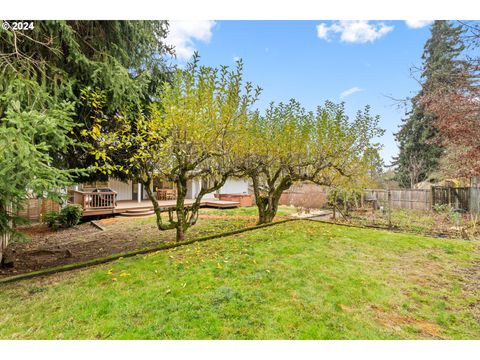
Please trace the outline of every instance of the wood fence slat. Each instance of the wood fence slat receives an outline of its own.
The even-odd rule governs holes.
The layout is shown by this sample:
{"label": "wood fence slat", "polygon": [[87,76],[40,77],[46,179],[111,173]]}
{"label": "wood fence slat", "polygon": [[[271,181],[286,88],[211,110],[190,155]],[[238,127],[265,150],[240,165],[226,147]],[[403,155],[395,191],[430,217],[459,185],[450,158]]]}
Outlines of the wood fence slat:
{"label": "wood fence slat", "polygon": [[[429,210],[431,206],[430,197],[430,191],[422,189],[395,189],[390,191],[391,198],[390,200],[392,208],[418,209],[423,210]],[[382,203],[386,203],[388,199],[388,191],[383,189],[365,189],[366,192],[370,198],[375,198],[378,202]]]}

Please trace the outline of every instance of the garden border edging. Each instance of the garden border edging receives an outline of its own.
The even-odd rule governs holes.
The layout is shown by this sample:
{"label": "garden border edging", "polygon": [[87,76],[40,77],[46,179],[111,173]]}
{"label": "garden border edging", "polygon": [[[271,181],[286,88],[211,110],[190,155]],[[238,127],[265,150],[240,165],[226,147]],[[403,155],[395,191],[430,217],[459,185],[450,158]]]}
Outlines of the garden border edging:
{"label": "garden border edging", "polygon": [[132,257],[138,255],[146,254],[158,251],[165,250],[195,243],[233,235],[245,232],[272,226],[288,222],[303,220],[294,218],[295,219],[286,219],[270,223],[258,225],[251,227],[235,230],[228,232],[210,235],[179,242],[174,242],[165,244],[151,248],[149,248],[111,255],[106,257],[89,260],[83,262],[68,264],[27,273],[12,276],[0,279],[0,285],[47,275],[79,269],[106,263],[123,258]]}

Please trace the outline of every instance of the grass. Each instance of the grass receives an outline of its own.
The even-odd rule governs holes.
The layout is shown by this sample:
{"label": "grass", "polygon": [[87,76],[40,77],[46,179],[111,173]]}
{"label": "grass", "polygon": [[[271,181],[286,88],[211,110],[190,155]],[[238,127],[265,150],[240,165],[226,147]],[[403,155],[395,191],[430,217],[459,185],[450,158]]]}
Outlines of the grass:
{"label": "grass", "polygon": [[[247,227],[256,226],[258,219],[258,208],[254,206],[229,209],[224,209],[202,208],[199,213],[200,217],[196,225],[189,228],[186,234],[186,239],[196,238],[216,234],[220,232],[228,232]],[[155,227],[156,219],[154,215],[153,217],[130,219],[120,218],[106,219],[100,222],[103,225],[111,232],[125,234],[133,231],[141,237],[144,244],[149,246],[160,241],[175,240],[175,230],[160,231]],[[280,206],[275,221],[283,219],[287,216],[296,212],[296,208],[285,206]],[[162,216],[165,222],[169,222],[166,214]]]}
{"label": "grass", "polygon": [[300,339],[406,339],[431,338],[480,339],[480,323],[475,316],[480,297],[471,269],[480,259],[476,251],[478,243],[459,240],[439,239],[367,229],[351,228],[308,221],[297,221],[228,237],[119,261],[89,269],[0,287],[0,326],[0,339]]}
{"label": "grass", "polygon": [[[87,223],[68,229],[62,229],[56,232],[47,229],[45,225],[28,227],[21,229],[30,239],[27,245],[12,241],[9,246],[18,259],[15,268],[8,271],[0,271],[0,277],[67,264],[106,257],[116,254],[155,247],[175,241],[176,235],[176,229],[162,231],[157,229],[155,216],[143,218],[130,218],[118,216],[96,220],[106,231],[99,231]],[[200,215],[197,223],[187,230],[185,240],[196,239],[202,237],[235,231],[255,226],[258,220],[256,207],[228,209],[212,209],[204,208],[200,209]],[[40,258],[34,255],[36,250],[44,248],[64,251],[68,249],[74,256],[65,258],[62,253],[58,252],[56,256]],[[287,207],[280,207],[279,214],[274,221],[285,219],[287,214],[294,212],[295,208]],[[167,214],[163,214],[164,222],[168,221]]]}
{"label": "grass", "polygon": [[[258,208],[255,206],[229,209],[200,208],[199,219],[196,225],[189,228],[186,234],[186,239],[196,238],[240,229],[255,226],[258,220]],[[146,247],[157,244],[161,241],[171,241],[175,239],[175,230],[160,231],[155,227],[156,219],[154,215],[153,217],[131,219],[119,218],[106,219],[99,222],[110,232],[121,237],[125,237],[125,234],[134,233],[139,237]],[[275,221],[282,220],[287,216],[296,212],[296,208],[285,206],[280,206]],[[168,218],[166,214],[162,215],[165,222],[168,222]]]}
{"label": "grass", "polygon": [[[258,209],[255,205],[251,207],[242,207],[231,209],[224,209],[202,208],[199,214],[214,215],[237,216],[253,216],[258,217]],[[296,208],[292,206],[279,206],[277,216],[287,216],[297,212]]]}

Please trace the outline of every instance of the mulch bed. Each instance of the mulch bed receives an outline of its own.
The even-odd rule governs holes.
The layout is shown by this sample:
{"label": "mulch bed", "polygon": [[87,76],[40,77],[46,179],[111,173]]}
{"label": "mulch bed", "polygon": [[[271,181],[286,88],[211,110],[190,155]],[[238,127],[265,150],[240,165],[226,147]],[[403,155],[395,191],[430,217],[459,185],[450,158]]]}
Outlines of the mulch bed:
{"label": "mulch bed", "polygon": [[[96,221],[108,230],[103,231],[94,226],[90,222],[81,224],[69,229],[60,229],[55,232],[42,223],[18,229],[28,237],[28,241],[17,241],[11,243],[3,255],[12,260],[15,265],[11,268],[0,268],[0,278],[12,276],[48,268],[85,261],[117,254],[158,246],[175,240],[175,230],[159,231],[153,223],[142,224],[132,221],[140,218],[113,217]],[[256,222],[256,216],[229,216],[206,214],[200,216],[200,221],[210,219],[230,219],[245,220],[244,227],[254,226]],[[191,236],[203,236],[209,234],[194,232],[194,226],[191,232],[187,234],[187,238]],[[276,221],[287,218],[279,216]]]}
{"label": "mulch bed", "polygon": [[[69,229],[61,229],[57,231],[53,231],[43,224],[35,225],[20,230],[29,237],[30,241],[23,242],[21,241],[10,244],[4,255],[14,261],[14,267],[5,269],[0,268],[0,278],[38,270],[73,263],[80,262],[110,255],[144,248],[149,246],[161,244],[164,240],[158,241],[158,237],[153,236],[151,241],[145,241],[145,235],[140,232],[140,228],[134,227],[115,226],[104,232],[88,223],[84,223]],[[154,233],[149,225],[143,225],[150,233]]]}

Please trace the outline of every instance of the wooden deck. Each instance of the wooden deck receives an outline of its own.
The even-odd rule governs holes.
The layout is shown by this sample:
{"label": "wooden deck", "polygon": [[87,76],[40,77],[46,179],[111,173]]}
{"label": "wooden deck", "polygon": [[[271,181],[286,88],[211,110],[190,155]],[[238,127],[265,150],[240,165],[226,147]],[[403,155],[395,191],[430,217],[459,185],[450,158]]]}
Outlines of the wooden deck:
{"label": "wooden deck", "polygon": [[[153,210],[153,206],[150,200],[144,200],[140,202],[128,200],[121,200],[117,202],[116,208],[104,208],[98,209],[88,208],[84,210],[83,216],[107,215],[110,214],[121,214],[126,212],[129,210]],[[201,207],[228,208],[234,208],[240,206],[239,202],[214,199],[205,199],[201,201]],[[159,200],[158,202],[160,206],[166,210],[169,208],[174,208],[176,205],[176,200]],[[188,206],[194,203],[194,199],[185,199],[185,205]]]}

